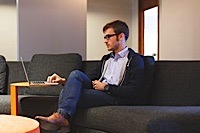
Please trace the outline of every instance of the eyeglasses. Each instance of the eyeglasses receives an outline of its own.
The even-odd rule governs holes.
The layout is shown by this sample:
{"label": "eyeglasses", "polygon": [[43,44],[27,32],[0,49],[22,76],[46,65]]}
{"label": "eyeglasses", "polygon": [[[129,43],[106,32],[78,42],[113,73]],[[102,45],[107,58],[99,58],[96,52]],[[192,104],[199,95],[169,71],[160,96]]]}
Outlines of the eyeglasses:
{"label": "eyeglasses", "polygon": [[108,39],[107,40],[111,38],[113,36],[118,35],[116,34],[108,34],[104,36],[104,39]]}

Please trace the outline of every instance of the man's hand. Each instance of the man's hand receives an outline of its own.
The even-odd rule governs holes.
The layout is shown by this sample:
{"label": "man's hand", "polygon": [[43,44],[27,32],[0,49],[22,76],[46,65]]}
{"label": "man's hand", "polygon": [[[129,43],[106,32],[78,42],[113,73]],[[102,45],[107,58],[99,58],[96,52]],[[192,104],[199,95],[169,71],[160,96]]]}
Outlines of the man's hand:
{"label": "man's hand", "polygon": [[104,91],[104,86],[105,88],[106,84],[101,82],[97,80],[93,81],[92,82],[93,84],[93,88],[97,90]]}
{"label": "man's hand", "polygon": [[65,84],[66,80],[66,79],[59,76],[55,73],[51,76],[48,76],[47,78],[47,82],[54,83]]}

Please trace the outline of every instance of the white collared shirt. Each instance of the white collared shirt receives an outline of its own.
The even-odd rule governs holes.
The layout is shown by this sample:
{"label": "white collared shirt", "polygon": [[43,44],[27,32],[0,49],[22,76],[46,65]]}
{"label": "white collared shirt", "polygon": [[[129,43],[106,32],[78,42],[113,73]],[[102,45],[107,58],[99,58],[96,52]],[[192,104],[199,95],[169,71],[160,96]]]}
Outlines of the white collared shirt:
{"label": "white collared shirt", "polygon": [[124,71],[126,64],[128,60],[127,56],[129,52],[128,49],[128,47],[125,47],[123,50],[114,55],[112,52],[111,56],[108,61],[108,65],[106,69],[105,73],[103,77],[103,81],[102,82],[115,85],[118,85],[121,80],[124,73]]}

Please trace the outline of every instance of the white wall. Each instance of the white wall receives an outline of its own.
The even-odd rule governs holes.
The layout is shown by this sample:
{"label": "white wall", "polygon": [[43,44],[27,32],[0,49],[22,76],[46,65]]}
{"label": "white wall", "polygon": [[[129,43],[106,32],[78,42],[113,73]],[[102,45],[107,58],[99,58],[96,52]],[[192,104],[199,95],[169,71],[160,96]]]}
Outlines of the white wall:
{"label": "white wall", "polygon": [[87,0],[18,0],[18,7],[19,29],[18,34],[19,32],[19,56],[22,56],[26,60],[31,60],[32,55],[40,53],[48,54],[71,53],[77,53],[81,54],[83,59],[87,58],[86,57],[86,20],[87,4]]}
{"label": "white wall", "polygon": [[[103,54],[107,53],[107,49],[103,41],[103,37],[102,28],[104,24],[114,19],[121,19],[126,20],[131,30],[132,28],[130,39],[129,37],[128,45],[137,51],[138,46],[138,19],[137,17],[138,13],[137,8],[138,0],[128,0],[128,4],[126,5],[127,0],[122,2],[119,0],[88,0],[88,15],[86,15],[87,11],[87,4],[86,0],[19,0],[19,2],[23,2],[21,6],[25,7],[18,12],[24,17],[19,19],[19,26],[24,28],[19,28],[19,45],[17,42],[17,18],[15,0],[0,0],[0,47],[1,45],[0,54],[5,56],[7,60],[17,60],[19,56],[23,56],[28,61],[33,54],[38,53],[55,53],[74,52],[78,52],[83,55],[83,59],[87,57],[88,60],[100,59]],[[194,0],[190,1],[186,0],[160,0],[160,60],[200,60],[200,44],[199,46],[200,38],[200,30],[199,26],[200,16],[199,12],[200,2],[199,0]],[[87,20],[87,30],[86,30],[86,18]],[[87,35],[87,46],[86,43],[86,33]],[[20,52],[18,57],[18,47]],[[132,4],[132,10],[130,7]]]}
{"label": "white wall", "polygon": [[161,0],[160,5],[160,12],[161,10],[160,17],[160,59],[163,60],[200,60],[200,26],[199,28],[200,20],[200,13],[199,15],[200,7],[200,0],[191,0],[193,1],[185,0]]}
{"label": "white wall", "polygon": [[[86,56],[86,47],[87,49],[87,59],[100,59],[103,54],[108,53],[105,45],[103,42],[103,37],[102,28],[106,23],[111,21],[115,19],[121,19],[127,22],[129,26],[130,30],[130,36],[128,42],[128,46],[131,47],[137,51],[138,37],[138,21],[137,16],[138,12],[137,1],[139,0],[129,0],[125,1],[117,0],[88,0],[87,32],[87,47],[86,44],[86,14],[87,0],[40,0],[17,0],[18,4],[18,10],[17,12],[15,0],[2,0],[4,4],[0,3],[1,27],[0,33],[1,37],[0,41],[1,49],[1,54],[5,55],[7,60],[17,60],[21,56],[26,60],[30,60],[32,55],[38,53],[56,53],[77,52],[81,54],[85,60]],[[16,21],[18,16],[18,22]]]}
{"label": "white wall", "polygon": [[14,0],[1,0],[0,3],[0,54],[4,56],[6,56],[5,57],[7,61],[12,60],[16,60],[17,58],[17,23],[16,4]]}
{"label": "white wall", "polygon": [[[88,0],[87,11],[87,60],[97,60],[101,59],[102,55],[108,53],[107,49],[103,41],[103,34],[102,29],[105,24],[111,21],[118,19],[125,21],[128,25],[130,29],[130,36],[127,42],[128,47],[137,48],[138,43],[135,41],[138,41],[138,36],[132,34],[138,33],[134,31],[136,31],[138,26],[137,24],[137,17],[135,16],[137,12],[137,0],[128,0],[124,1],[120,0]],[[133,20],[136,21],[136,22],[133,22]]]}

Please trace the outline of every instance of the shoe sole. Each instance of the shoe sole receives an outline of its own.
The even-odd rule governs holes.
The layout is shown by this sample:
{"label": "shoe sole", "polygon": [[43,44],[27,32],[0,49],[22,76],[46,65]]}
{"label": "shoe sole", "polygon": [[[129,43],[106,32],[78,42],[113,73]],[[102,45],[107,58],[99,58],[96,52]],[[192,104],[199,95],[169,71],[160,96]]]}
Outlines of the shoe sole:
{"label": "shoe sole", "polygon": [[55,131],[59,130],[62,126],[56,125],[43,120],[38,120],[40,124],[40,127],[45,130],[51,131]]}
{"label": "shoe sole", "polygon": [[69,133],[70,132],[70,128],[68,127],[61,127],[60,129],[55,132],[58,133]]}

